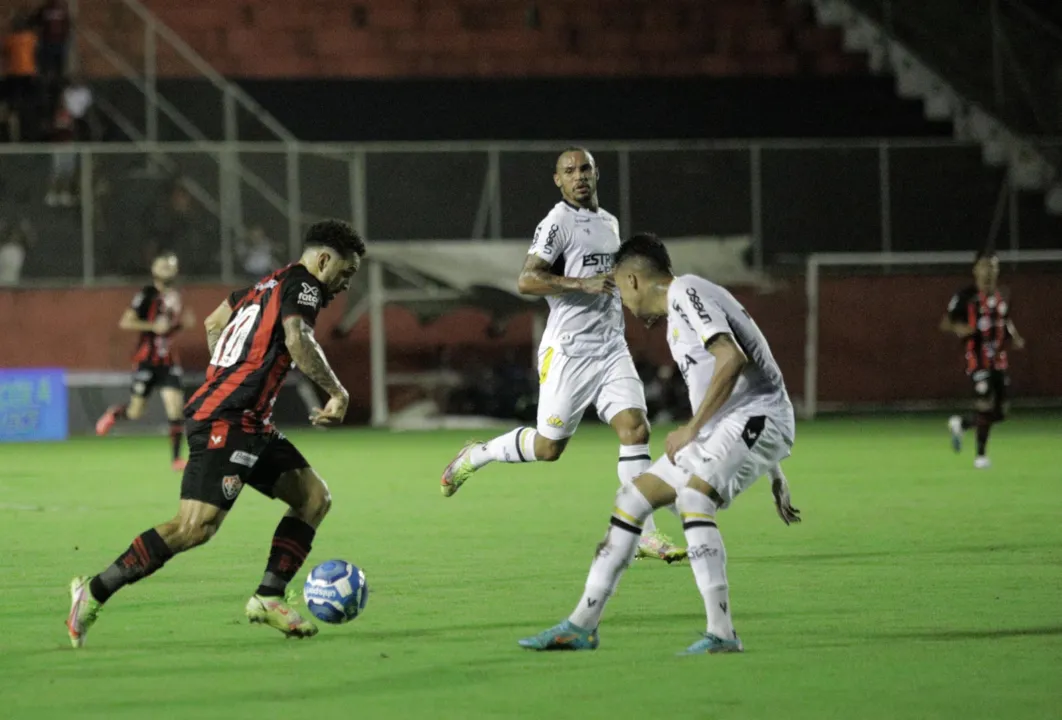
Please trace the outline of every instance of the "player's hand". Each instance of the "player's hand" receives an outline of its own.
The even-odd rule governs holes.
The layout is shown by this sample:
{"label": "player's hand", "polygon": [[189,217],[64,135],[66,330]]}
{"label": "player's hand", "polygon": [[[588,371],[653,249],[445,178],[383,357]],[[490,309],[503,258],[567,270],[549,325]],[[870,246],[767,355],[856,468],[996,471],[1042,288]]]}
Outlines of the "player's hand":
{"label": "player's hand", "polygon": [[349,394],[345,393],[331,397],[323,409],[316,409],[311,411],[310,418],[311,423],[317,427],[328,427],[340,424],[343,420],[346,414],[349,403]]}
{"label": "player's hand", "polygon": [[615,282],[611,275],[606,274],[602,274],[581,280],[581,288],[583,292],[594,295],[603,294],[612,294],[616,287]]}
{"label": "player's hand", "polygon": [[172,325],[168,317],[158,317],[153,323],[152,328],[152,332],[157,335],[164,335],[170,332]]}
{"label": "player's hand", "polygon": [[793,523],[801,522],[800,511],[792,506],[788,485],[784,477],[772,478],[772,492],[774,499],[774,503],[779,516],[787,526]]}
{"label": "player's hand", "polygon": [[675,463],[675,458],[677,453],[692,442],[697,433],[689,426],[683,426],[668,435],[666,441],[666,450],[667,456],[672,463]]}
{"label": "player's hand", "polygon": [[1026,346],[1026,342],[1024,338],[1020,336],[1014,336],[1012,339],[1014,349],[1019,350],[1024,350]]}

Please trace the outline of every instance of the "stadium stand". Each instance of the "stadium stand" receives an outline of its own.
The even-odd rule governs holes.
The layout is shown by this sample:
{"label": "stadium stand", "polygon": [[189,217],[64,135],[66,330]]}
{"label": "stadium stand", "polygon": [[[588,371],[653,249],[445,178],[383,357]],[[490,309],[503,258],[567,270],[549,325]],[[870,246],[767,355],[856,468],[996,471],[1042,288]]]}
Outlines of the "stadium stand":
{"label": "stadium stand", "polygon": [[[145,3],[224,75],[245,77],[407,77],[411,75],[501,77],[587,75],[600,77],[639,76],[744,75],[788,76],[803,73],[838,75],[864,72],[866,66],[860,56],[843,53],[839,31],[816,26],[806,6],[789,4],[782,0],[595,0],[573,3],[562,0],[365,0],[347,3],[307,0],[224,3],[207,0],[150,0]],[[84,4],[82,20],[105,29],[104,39],[132,55],[142,52],[142,38],[124,31],[121,3],[104,0]],[[159,74],[172,77],[186,75],[190,69],[173,53],[161,53],[158,64]],[[110,74],[110,67],[98,62],[85,66],[89,74]]]}

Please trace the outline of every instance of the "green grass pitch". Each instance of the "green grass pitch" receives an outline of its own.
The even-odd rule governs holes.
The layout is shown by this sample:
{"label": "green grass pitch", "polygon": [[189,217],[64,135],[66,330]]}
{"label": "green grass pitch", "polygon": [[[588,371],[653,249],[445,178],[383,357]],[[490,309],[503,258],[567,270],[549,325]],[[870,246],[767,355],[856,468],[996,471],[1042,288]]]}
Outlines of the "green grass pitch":
{"label": "green grass pitch", "polygon": [[[213,542],[173,561],[156,576],[116,595],[79,652],[70,649],[64,630],[70,577],[103,569],[140,532],[175,512],[179,479],[168,471],[164,438],[81,439],[58,445],[0,446],[0,716],[7,718],[572,718],[758,718],[868,720],[878,718],[1060,718],[1062,702],[1062,421],[1052,416],[1018,418],[995,429],[991,471],[973,471],[970,450],[953,456],[942,419],[832,420],[801,425],[793,457],[785,464],[804,523],[787,529],[775,515],[764,479],[722,515],[735,622],[747,646],[745,655],[675,658],[703,627],[703,608],[688,566],[639,561],[629,570],[605,614],[597,653],[536,654],[519,649],[516,640],[563,619],[579,597],[594,547],[604,534],[616,484],[616,442],[606,429],[586,426],[557,465],[490,466],[450,500],[438,492],[438,474],[465,437],[453,433],[297,432],[291,437],[329,482],[335,501],[308,562],[343,557],[365,568],[372,593],[364,616],[343,627],[324,626],[316,638],[298,642],[244,622],[242,606],[258,581],[281,506],[247,490]],[[660,524],[678,538],[678,524],[668,513]],[[665,429],[659,427],[653,445],[662,449]]]}

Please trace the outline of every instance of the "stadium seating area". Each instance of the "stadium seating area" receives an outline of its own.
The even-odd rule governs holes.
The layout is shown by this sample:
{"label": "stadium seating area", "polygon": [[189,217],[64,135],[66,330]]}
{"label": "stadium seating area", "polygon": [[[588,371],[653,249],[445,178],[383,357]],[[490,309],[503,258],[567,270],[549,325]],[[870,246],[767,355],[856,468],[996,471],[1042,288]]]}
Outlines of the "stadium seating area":
{"label": "stadium seating area", "polygon": [[[498,77],[568,76],[789,76],[799,74],[839,75],[863,72],[863,58],[844,53],[838,31],[816,26],[807,7],[780,0],[412,0],[263,0],[242,3],[207,0],[144,0],[146,4],[223,74],[240,77],[354,77],[465,76]],[[107,41],[130,57],[142,55],[143,34],[128,32],[125,7],[115,0],[96,0],[82,5],[82,22],[102,33]],[[160,45],[158,69],[162,76],[181,77],[192,73],[188,65]],[[86,73],[98,76],[114,75],[113,68],[98,58],[86,57]]]}

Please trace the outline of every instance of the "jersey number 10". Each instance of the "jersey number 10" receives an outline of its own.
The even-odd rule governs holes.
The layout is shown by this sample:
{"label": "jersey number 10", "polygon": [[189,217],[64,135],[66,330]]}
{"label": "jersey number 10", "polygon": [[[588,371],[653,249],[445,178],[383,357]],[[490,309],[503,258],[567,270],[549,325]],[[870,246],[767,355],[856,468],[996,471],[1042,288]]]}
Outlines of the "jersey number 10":
{"label": "jersey number 10", "polygon": [[228,324],[220,337],[210,362],[213,366],[225,368],[230,367],[238,361],[243,354],[243,350],[261,312],[261,306],[252,304],[242,308]]}

